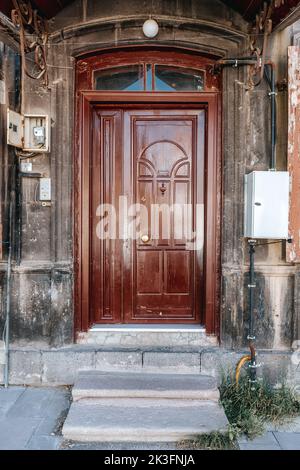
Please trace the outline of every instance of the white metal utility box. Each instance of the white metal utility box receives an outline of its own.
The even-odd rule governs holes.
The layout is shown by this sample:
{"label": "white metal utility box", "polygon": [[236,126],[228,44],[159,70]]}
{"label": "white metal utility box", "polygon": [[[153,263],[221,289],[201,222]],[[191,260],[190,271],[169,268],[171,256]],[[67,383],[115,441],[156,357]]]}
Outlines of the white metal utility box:
{"label": "white metal utility box", "polygon": [[288,231],[289,201],[289,173],[282,171],[254,171],[249,174],[245,175],[245,202],[244,225],[244,235],[247,238],[260,239],[289,239]]}
{"label": "white metal utility box", "polygon": [[7,144],[15,147],[20,148],[24,151],[32,152],[36,153],[41,152],[45,153],[50,151],[50,129],[48,115],[38,115],[28,114],[22,115],[9,109],[7,111]]}

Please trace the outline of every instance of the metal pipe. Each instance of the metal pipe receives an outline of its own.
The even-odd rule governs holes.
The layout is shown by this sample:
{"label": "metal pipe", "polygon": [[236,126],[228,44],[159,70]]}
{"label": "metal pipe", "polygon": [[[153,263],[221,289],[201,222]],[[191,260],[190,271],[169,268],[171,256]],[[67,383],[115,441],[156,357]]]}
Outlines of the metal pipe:
{"label": "metal pipe", "polygon": [[252,65],[256,65],[257,63],[257,59],[251,58],[232,58],[228,59],[222,59],[218,61],[217,61],[216,65],[227,66],[231,66],[236,67],[241,66]]}
{"label": "metal pipe", "polygon": [[[271,62],[265,63],[265,76],[269,85],[270,89],[269,95],[270,99],[271,107],[271,126],[270,130],[271,134],[271,147],[270,166],[270,170],[276,171],[276,129],[277,125],[276,120],[276,80],[275,65]],[[269,68],[270,74],[268,71]]]}
{"label": "metal pipe", "polygon": [[219,61],[234,60],[241,60],[245,61],[250,60],[254,60],[254,56],[252,55],[248,56],[238,57],[227,57],[223,59],[219,59]]}
{"label": "metal pipe", "polygon": [[11,194],[9,214],[9,235],[8,254],[7,269],[6,292],[6,309],[5,332],[5,356],[4,379],[4,385],[6,389],[9,384],[9,352],[10,330],[10,325],[11,287],[11,273],[12,251],[12,240],[13,232],[12,228],[13,222],[13,210],[15,198],[15,194],[12,190]]}
{"label": "metal pipe", "polygon": [[242,367],[244,366],[244,364],[251,361],[251,356],[249,355],[244,355],[239,361],[236,367],[235,376],[236,385],[238,385],[239,381],[239,379]]}
{"label": "metal pipe", "polygon": [[254,263],[255,251],[256,240],[252,240],[248,240],[250,261],[249,280],[248,288],[249,290],[249,333],[247,338],[249,342],[249,347],[251,355],[251,358],[249,366],[250,370],[250,381],[255,384],[256,381],[256,366],[257,368],[256,359],[256,354],[254,342],[255,342],[254,327],[254,290],[256,286],[255,281]]}
{"label": "metal pipe", "polygon": [[271,170],[276,170],[276,95],[275,86],[276,88],[275,81],[275,70],[273,66],[271,64],[271,90],[270,94],[271,104]]}
{"label": "metal pipe", "polygon": [[230,58],[219,59],[215,64],[213,68],[216,74],[217,73],[218,73],[222,67],[225,67],[230,66],[234,68],[236,68],[242,66],[256,66],[257,64],[257,58],[253,58],[253,55],[252,57],[248,57]]}

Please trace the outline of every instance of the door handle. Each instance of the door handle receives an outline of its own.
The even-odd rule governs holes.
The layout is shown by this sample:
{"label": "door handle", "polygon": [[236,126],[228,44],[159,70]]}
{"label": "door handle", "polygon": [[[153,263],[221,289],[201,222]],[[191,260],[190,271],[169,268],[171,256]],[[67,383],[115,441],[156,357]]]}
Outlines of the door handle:
{"label": "door handle", "polygon": [[146,235],[142,235],[141,238],[142,242],[145,243],[149,242],[150,239],[148,235],[144,234]]}

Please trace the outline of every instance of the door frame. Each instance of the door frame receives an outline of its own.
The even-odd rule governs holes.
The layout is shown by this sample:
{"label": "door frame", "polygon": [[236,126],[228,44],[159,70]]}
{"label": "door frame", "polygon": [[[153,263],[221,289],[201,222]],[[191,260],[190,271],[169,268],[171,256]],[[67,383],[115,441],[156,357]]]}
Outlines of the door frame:
{"label": "door frame", "polygon": [[74,178],[74,289],[75,325],[75,335],[80,332],[88,330],[92,325],[89,306],[90,300],[90,213],[89,209],[90,199],[90,151],[92,132],[92,110],[93,106],[118,107],[138,107],[143,105],[148,106],[162,104],[188,108],[205,107],[206,111],[206,145],[205,186],[205,215],[204,260],[204,323],[207,334],[214,334],[219,335],[220,283],[221,214],[221,196],[222,192],[221,173],[221,98],[219,92],[131,92],[79,91],[76,119]]}

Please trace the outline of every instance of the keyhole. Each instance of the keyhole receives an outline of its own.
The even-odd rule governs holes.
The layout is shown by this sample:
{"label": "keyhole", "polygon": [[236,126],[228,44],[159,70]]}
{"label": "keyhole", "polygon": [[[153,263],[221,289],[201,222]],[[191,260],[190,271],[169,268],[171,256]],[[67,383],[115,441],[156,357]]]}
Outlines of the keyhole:
{"label": "keyhole", "polygon": [[161,188],[160,186],[160,190],[164,196],[165,191],[166,193],[167,188],[165,187],[165,183],[162,183]]}

